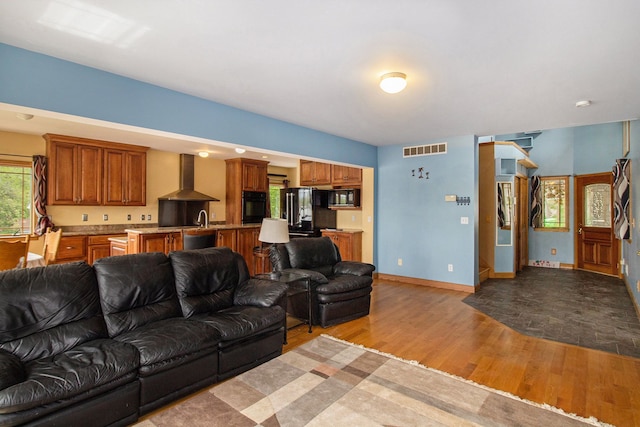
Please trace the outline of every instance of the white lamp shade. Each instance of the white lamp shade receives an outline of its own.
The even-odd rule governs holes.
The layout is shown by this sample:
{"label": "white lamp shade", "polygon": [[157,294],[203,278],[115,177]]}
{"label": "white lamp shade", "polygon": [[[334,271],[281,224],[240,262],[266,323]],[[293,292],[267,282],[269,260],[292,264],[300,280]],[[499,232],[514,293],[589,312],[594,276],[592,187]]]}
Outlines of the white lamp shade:
{"label": "white lamp shade", "polygon": [[392,73],[387,73],[382,76],[380,82],[380,86],[383,91],[391,94],[401,92],[406,86],[406,76],[404,73],[396,72],[390,72]]}
{"label": "white lamp shade", "polygon": [[287,221],[283,219],[273,218],[264,218],[262,224],[258,240],[265,243],[284,243],[289,242],[289,233]]}

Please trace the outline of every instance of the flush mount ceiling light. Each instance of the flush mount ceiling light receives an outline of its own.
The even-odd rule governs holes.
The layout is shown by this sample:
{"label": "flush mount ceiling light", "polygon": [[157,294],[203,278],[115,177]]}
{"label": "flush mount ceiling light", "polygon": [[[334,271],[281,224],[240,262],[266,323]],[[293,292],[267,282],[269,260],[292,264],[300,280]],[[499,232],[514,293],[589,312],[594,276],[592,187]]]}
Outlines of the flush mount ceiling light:
{"label": "flush mount ceiling light", "polygon": [[242,148],[235,148],[235,152],[239,154],[242,154],[246,152],[246,150]]}
{"label": "flush mount ceiling light", "polygon": [[209,155],[209,153],[205,151],[202,151],[198,152],[198,155],[203,158],[207,158]]}
{"label": "flush mount ceiling light", "polygon": [[577,102],[576,102],[575,106],[579,108],[583,107],[587,107],[591,105],[591,101],[589,100],[582,100]]}
{"label": "flush mount ceiling light", "polygon": [[33,119],[34,115],[25,113],[16,113],[16,117],[22,120],[28,121],[29,120]]}
{"label": "flush mount ceiling light", "polygon": [[391,72],[385,74],[381,76],[380,83],[380,88],[385,92],[392,94],[397,93],[403,90],[406,86],[406,74],[399,72]]}

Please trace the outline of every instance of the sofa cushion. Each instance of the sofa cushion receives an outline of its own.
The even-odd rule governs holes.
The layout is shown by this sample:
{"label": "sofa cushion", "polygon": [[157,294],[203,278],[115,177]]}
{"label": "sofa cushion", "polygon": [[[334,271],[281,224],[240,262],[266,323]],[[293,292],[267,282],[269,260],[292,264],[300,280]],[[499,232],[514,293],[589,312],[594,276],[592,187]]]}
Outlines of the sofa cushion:
{"label": "sofa cushion", "polygon": [[341,261],[333,266],[333,275],[341,275],[348,274],[346,275],[367,276],[371,276],[375,270],[375,266],[371,264],[359,262],[349,261]]}
{"label": "sofa cushion", "polygon": [[19,357],[24,362],[56,355],[85,342],[108,336],[100,308],[96,280],[92,268],[85,263],[78,262],[37,268],[11,270],[0,272],[0,348]]}
{"label": "sofa cushion", "polygon": [[26,364],[26,370],[28,374],[25,380],[7,388],[0,390],[0,413],[11,413],[45,405],[57,401],[70,398],[103,385],[111,384],[114,389],[122,383],[130,382],[135,380],[139,363],[138,351],[133,346],[108,339],[99,339],[79,345],[74,348],[50,357],[36,360]]}
{"label": "sofa cushion", "polygon": [[306,269],[314,270],[317,268],[325,266],[332,266],[340,261],[337,249],[331,239],[327,237],[318,237],[316,238],[301,238],[293,239],[285,244],[288,255],[291,268]]}
{"label": "sofa cushion", "polygon": [[219,332],[223,342],[239,340],[257,335],[261,332],[284,326],[285,312],[280,306],[266,307],[242,306],[235,306],[230,308],[206,315],[200,315],[192,317],[193,320],[201,321],[216,328]]}
{"label": "sofa cushion", "polygon": [[0,350],[0,390],[21,382],[25,380],[27,375],[24,366],[18,357],[5,351]]}
{"label": "sofa cushion", "polygon": [[189,317],[198,314],[218,311],[232,306],[234,294],[238,284],[250,278],[244,260],[240,255],[225,247],[219,247],[173,252],[169,255],[174,270],[175,284],[183,315]]}
{"label": "sofa cushion", "polygon": [[167,370],[199,357],[204,353],[209,352],[216,348],[219,341],[219,333],[213,328],[203,323],[192,322],[183,318],[173,318],[158,321],[118,335],[115,340],[130,344],[139,350],[140,356],[140,374],[144,376]]}
{"label": "sofa cushion", "polygon": [[169,318],[182,316],[175,289],[173,272],[171,264],[168,258],[164,253],[144,253],[97,259],[94,264],[100,295],[100,301],[109,335],[113,337],[125,332],[130,331],[153,322]]}

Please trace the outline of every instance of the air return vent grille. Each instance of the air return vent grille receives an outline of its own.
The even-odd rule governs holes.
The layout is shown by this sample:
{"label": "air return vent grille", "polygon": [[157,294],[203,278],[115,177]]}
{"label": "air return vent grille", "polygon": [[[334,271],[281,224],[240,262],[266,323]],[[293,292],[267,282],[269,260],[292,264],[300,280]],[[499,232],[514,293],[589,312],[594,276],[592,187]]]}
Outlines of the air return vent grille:
{"label": "air return vent grille", "polygon": [[408,157],[421,156],[441,154],[447,154],[447,142],[442,142],[442,143],[405,147],[403,149],[403,157]]}

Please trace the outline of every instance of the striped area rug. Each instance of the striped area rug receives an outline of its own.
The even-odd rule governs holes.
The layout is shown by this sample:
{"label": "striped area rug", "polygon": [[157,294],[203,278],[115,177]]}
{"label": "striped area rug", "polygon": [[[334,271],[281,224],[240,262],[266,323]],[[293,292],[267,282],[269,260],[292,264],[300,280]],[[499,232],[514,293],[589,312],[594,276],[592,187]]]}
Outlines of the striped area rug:
{"label": "striped area rug", "polygon": [[139,423],[138,427],[195,426],[389,426],[570,426],[607,425],[596,420],[577,417],[547,405],[539,405],[412,362],[323,335],[252,370],[226,381],[156,414]]}

